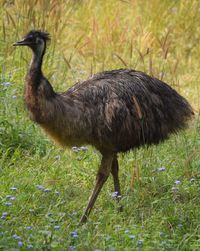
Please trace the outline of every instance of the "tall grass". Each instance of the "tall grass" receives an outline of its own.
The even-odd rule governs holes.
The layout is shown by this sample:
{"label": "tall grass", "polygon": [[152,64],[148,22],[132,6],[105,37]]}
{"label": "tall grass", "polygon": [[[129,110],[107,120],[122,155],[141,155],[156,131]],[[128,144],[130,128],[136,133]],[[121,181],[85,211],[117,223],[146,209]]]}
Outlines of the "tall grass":
{"label": "tall grass", "polygon": [[[88,251],[97,249],[110,250],[200,250],[199,220],[200,216],[199,183],[199,172],[200,126],[199,121],[200,97],[199,63],[200,45],[200,2],[193,0],[188,1],[154,0],[99,0],[35,0],[31,1],[21,0],[2,0],[0,8],[1,21],[0,38],[0,196],[0,250],[79,250]],[[100,196],[89,221],[85,226],[79,226],[78,222],[90,190],[92,189],[97,166],[99,162],[99,154],[92,148],[85,152],[81,151],[77,153],[69,150],[63,151],[54,146],[27,117],[23,102],[23,85],[25,73],[31,57],[29,49],[23,48],[14,49],[11,44],[21,38],[31,29],[39,29],[47,31],[51,34],[51,41],[44,62],[44,72],[56,90],[63,91],[77,81],[99,71],[126,67],[144,71],[163,80],[171,85],[187,98],[195,109],[196,117],[189,130],[173,137],[168,141],[160,145],[141,149],[120,157],[120,177],[122,185],[123,195],[121,202],[125,212],[117,214],[117,205],[111,198],[112,180],[109,179]],[[41,186],[47,188],[46,192]]]}
{"label": "tall grass", "polygon": [[150,74],[160,78],[170,83],[186,95],[192,99],[196,106],[199,101],[198,79],[199,59],[200,45],[199,47],[200,31],[198,25],[200,21],[200,5],[199,1],[148,1],[144,0],[138,1],[97,1],[93,0],[83,1],[59,1],[55,0],[47,1],[43,0],[27,1],[18,0],[14,1],[5,1],[1,9],[2,22],[1,37],[1,47],[7,63],[13,62],[13,67],[16,67],[16,63],[21,64],[21,57],[18,53],[23,53],[22,56],[27,62],[27,52],[15,52],[11,46],[12,42],[21,37],[31,29],[40,29],[49,31],[52,37],[52,41],[46,62],[47,68],[47,74],[62,81],[55,81],[60,87],[68,76],[70,80],[74,79],[73,74],[73,69],[78,70],[81,79],[83,74],[85,76],[101,70],[126,67],[142,70]]}

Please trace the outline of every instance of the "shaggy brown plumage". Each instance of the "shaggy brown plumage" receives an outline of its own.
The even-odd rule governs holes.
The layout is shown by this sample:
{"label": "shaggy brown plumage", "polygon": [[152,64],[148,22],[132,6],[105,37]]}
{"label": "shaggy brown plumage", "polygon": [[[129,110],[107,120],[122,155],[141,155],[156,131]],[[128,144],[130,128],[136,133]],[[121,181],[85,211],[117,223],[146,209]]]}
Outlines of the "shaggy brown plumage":
{"label": "shaggy brown plumage", "polygon": [[46,49],[46,43],[49,38],[48,33],[39,31],[32,31],[27,34],[23,40],[15,43],[14,45],[25,45],[30,47],[33,52],[33,58],[26,78],[25,93],[25,100],[31,119],[37,123],[56,141],[63,146],[69,146],[87,144],[95,146],[102,153],[102,161],[97,176],[96,185],[93,192],[86,209],[82,217],[81,222],[85,222],[103,185],[110,173],[113,175],[115,191],[120,195],[120,188],[118,174],[118,168],[117,153],[121,152],[125,152],[131,149],[145,145],[156,144],[168,137],[170,133],[174,133],[186,126],[188,120],[192,117],[193,113],[192,109],[188,102],[173,89],[165,83],[142,72],[129,69],[122,69],[102,72],[94,75],[87,80],[76,84],[70,88],[67,92],[60,94],[55,92],[46,78],[44,77],[41,69],[43,57]]}

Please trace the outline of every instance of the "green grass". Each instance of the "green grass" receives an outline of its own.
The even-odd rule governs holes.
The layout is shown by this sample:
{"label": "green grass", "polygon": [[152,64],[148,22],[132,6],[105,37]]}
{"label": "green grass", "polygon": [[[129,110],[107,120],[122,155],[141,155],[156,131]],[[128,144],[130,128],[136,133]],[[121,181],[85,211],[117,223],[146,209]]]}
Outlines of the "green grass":
{"label": "green grass", "polygon": [[[0,189],[0,250],[70,250],[93,251],[97,249],[104,251],[159,250],[200,250],[200,170],[200,123],[199,119],[200,89],[199,70],[200,40],[200,1],[166,1],[153,0],[117,1],[113,0],[103,1],[88,0],[84,1],[32,1],[16,0],[14,1],[4,1],[0,8],[2,20],[0,34]],[[144,71],[160,78],[169,83],[188,99],[194,108],[196,116],[188,130],[172,136],[169,140],[159,145],[141,149],[119,156],[120,168],[120,177],[123,196],[120,202],[124,209],[122,213],[117,212],[117,204],[112,198],[113,186],[112,179],[109,178],[98,199],[86,225],[79,225],[80,218],[94,184],[95,176],[100,159],[99,153],[89,146],[88,151],[75,153],[71,149],[63,150],[53,144],[28,118],[23,102],[23,85],[26,69],[30,59],[30,51],[26,49],[13,49],[11,44],[33,28],[48,30],[51,34],[52,40],[45,58],[44,71],[57,90],[63,91],[77,81],[101,70],[128,67]],[[37,185],[43,186],[47,191],[40,190]],[[158,170],[162,167],[166,168],[162,171]],[[11,190],[14,186],[18,190]],[[74,230],[78,233],[73,235]]]}

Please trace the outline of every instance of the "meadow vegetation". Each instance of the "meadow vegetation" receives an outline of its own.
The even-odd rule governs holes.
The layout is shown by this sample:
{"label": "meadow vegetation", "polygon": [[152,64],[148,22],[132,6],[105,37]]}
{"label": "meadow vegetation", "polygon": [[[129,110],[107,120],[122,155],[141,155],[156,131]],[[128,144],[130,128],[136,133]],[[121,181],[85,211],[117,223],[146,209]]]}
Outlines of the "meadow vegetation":
{"label": "meadow vegetation", "polygon": [[[74,250],[89,251],[100,250],[104,251],[155,250],[200,250],[200,122],[199,118],[200,102],[200,81],[199,77],[200,61],[200,2],[196,0],[181,1],[139,0],[78,0],[1,0],[0,11],[1,18],[0,41],[0,212],[0,250],[10,251],[19,250]],[[27,48],[13,48],[12,43],[21,38],[31,29],[40,29],[50,32],[52,40],[48,47],[43,70],[55,89],[62,92],[79,80],[99,71],[126,67],[140,70],[159,78],[168,83],[189,100],[194,109],[196,116],[187,130],[176,135],[160,145],[137,149],[125,155],[120,155],[120,177],[123,196],[120,202],[125,209],[118,214],[116,202],[112,197],[113,188],[112,179],[108,180],[99,197],[88,221],[85,225],[79,225],[79,220],[93,185],[100,156],[96,150],[88,146],[85,148],[61,149],[50,141],[29,119],[23,101],[23,90],[24,80],[31,54]]]}

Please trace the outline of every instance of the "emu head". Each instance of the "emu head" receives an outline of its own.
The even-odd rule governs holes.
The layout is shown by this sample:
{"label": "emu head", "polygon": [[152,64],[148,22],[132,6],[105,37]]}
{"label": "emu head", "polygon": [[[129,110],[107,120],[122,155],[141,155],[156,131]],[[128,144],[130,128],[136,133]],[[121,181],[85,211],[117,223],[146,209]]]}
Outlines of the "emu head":
{"label": "emu head", "polygon": [[30,47],[33,51],[34,52],[38,55],[40,55],[44,53],[45,51],[47,41],[51,40],[50,39],[49,33],[40,31],[41,30],[31,30],[23,39],[23,40],[15,42],[13,45],[14,46],[26,46]]}

